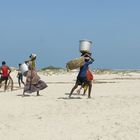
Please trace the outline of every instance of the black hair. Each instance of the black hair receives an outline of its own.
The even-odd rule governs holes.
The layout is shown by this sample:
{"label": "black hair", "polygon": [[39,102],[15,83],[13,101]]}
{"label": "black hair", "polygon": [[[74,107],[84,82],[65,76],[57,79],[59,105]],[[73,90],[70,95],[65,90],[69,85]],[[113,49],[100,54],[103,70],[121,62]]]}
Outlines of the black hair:
{"label": "black hair", "polygon": [[2,61],[2,65],[5,65],[7,63],[4,61]]}
{"label": "black hair", "polygon": [[87,57],[89,55],[91,56],[93,54],[89,52],[83,52],[82,51],[81,56],[84,56],[85,54],[89,54],[88,55],[85,56]]}
{"label": "black hair", "polygon": [[85,59],[85,62],[87,62],[91,59]]}

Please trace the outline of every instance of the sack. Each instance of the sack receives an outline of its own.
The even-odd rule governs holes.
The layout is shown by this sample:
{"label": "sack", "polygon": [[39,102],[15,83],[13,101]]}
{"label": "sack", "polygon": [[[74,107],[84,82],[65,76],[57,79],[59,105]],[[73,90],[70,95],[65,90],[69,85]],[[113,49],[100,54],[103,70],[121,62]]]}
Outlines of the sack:
{"label": "sack", "polygon": [[91,71],[88,69],[86,73],[87,79],[88,81],[92,81],[93,80],[93,76]]}
{"label": "sack", "polygon": [[69,61],[66,65],[67,70],[71,70],[79,68],[84,65],[85,61],[84,57],[79,57],[81,58],[72,59],[74,60]]}

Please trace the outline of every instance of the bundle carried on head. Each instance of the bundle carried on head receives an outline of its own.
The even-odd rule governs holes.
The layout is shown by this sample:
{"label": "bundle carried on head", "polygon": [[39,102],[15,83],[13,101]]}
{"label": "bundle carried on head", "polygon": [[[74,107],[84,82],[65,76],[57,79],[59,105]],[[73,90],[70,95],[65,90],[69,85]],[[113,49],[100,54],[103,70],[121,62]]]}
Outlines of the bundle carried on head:
{"label": "bundle carried on head", "polygon": [[79,68],[84,65],[85,61],[85,58],[83,57],[79,57],[81,58],[72,59],[74,60],[69,61],[66,65],[67,70],[71,70]]}
{"label": "bundle carried on head", "polygon": [[33,53],[29,56],[31,60],[35,60],[37,56],[37,55]]}

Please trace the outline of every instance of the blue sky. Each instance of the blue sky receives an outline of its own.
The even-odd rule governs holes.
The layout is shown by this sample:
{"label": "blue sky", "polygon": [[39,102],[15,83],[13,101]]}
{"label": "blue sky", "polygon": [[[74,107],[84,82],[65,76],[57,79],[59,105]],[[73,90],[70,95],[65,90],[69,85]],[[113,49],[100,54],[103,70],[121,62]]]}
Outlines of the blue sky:
{"label": "blue sky", "polygon": [[140,1],[138,0],[2,0],[0,2],[0,61],[5,60],[11,66],[18,66],[18,63],[24,62],[32,52],[37,54],[37,64],[38,68],[45,67],[51,65],[61,67],[65,67],[66,62],[72,59],[80,56],[79,49],[79,40],[84,39],[88,39],[94,42],[92,47],[93,57],[95,58],[95,62],[91,67],[95,69],[98,68],[121,69],[140,69],[139,63],[140,41],[140,17],[139,19],[140,7],[139,9]]}

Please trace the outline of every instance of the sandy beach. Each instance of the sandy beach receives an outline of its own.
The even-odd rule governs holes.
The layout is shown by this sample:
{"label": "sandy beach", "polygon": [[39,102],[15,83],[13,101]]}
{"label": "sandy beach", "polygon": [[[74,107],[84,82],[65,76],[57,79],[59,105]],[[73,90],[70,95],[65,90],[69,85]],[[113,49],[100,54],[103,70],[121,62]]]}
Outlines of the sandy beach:
{"label": "sandy beach", "polygon": [[23,87],[18,89],[18,85],[15,70],[11,75],[14,80],[14,90],[11,92],[9,89],[7,92],[3,92],[3,88],[0,89],[0,139],[3,140],[139,140],[140,134],[140,73],[136,72],[132,72],[124,74],[119,73],[113,74],[108,73],[102,74],[94,74],[94,79],[92,93],[92,98],[88,100],[87,96],[77,95],[76,91],[72,96],[72,100],[68,98],[68,95],[75,82],[76,78],[77,72],[53,74],[51,75],[45,75],[41,72],[39,72],[40,77],[48,84],[48,88],[40,92],[41,96],[37,97],[35,92],[29,96],[22,97]]}

